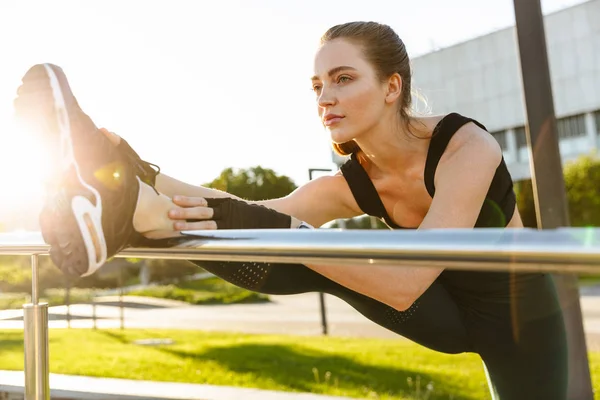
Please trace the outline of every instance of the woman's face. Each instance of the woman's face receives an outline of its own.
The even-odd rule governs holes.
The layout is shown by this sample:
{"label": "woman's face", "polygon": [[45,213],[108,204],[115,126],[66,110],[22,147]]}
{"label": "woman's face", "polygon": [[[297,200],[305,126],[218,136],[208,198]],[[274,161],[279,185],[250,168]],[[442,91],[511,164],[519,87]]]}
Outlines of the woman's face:
{"label": "woman's face", "polygon": [[318,51],[315,57],[312,85],[317,98],[319,116],[323,124],[330,133],[332,141],[336,143],[343,143],[359,137],[381,121],[386,107],[386,84],[380,82],[373,67],[365,59],[359,46],[343,39],[336,39],[323,45]]}

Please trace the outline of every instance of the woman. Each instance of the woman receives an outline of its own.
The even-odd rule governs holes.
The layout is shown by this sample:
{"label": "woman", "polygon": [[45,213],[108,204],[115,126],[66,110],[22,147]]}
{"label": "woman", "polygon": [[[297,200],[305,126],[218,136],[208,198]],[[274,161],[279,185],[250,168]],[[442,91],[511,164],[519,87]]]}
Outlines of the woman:
{"label": "woman", "polygon": [[[93,273],[110,256],[130,245],[165,245],[159,239],[179,237],[182,230],[242,228],[286,228],[310,225],[318,227],[331,220],[367,214],[381,218],[393,229],[522,227],[509,174],[497,143],[481,123],[457,114],[421,118],[410,115],[411,97],[411,73],[408,55],[402,41],[388,26],[370,22],[356,22],[335,26],[325,33],[315,58],[312,85],[316,98],[318,113],[339,154],[352,156],[336,175],[315,179],[284,198],[250,203],[215,190],[188,185],[157,172],[117,136],[106,131],[100,134],[94,124],[79,108],[60,68],[48,65],[34,67],[25,75],[15,109],[23,116],[35,115],[39,130],[55,140],[62,168],[40,218],[44,238],[51,246],[52,260],[64,271],[81,275]],[[260,292],[285,294],[319,290],[339,296],[374,322],[430,348],[447,353],[475,352],[483,358],[492,393],[499,399],[566,399],[566,346],[564,326],[552,280],[547,274],[449,271],[438,268],[401,268],[352,266],[289,265],[201,262],[197,264],[233,283]]]}

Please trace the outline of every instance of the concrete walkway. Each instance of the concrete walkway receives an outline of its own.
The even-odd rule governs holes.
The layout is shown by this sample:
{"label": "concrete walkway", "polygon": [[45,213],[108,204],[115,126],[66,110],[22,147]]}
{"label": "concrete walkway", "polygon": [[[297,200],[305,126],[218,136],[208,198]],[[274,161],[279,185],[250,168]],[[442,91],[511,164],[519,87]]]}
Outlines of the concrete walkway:
{"label": "concrete walkway", "polygon": [[[195,306],[177,301],[128,296],[124,296],[124,309],[119,308],[118,297],[105,297],[96,300],[95,313],[97,317],[96,323],[97,329],[119,328],[121,324],[121,310],[125,328],[154,329],[186,329],[193,330],[267,334],[285,334],[305,336],[315,336],[322,335],[321,317],[318,296],[315,292],[297,295],[283,296],[271,296],[272,303]],[[328,332],[330,336],[344,337],[384,338],[389,339],[406,340],[400,336],[370,321],[340,299],[326,294],[325,299]],[[600,287],[582,289],[581,303],[585,331],[589,350],[600,351]],[[64,306],[50,307],[49,312],[49,325],[51,329],[70,328],[92,328],[94,324],[92,318],[94,307],[88,304],[79,304],[68,307]],[[0,329],[23,329],[22,309],[0,311]],[[71,316],[71,321],[67,323],[67,311]]]}
{"label": "concrete walkway", "polygon": [[[328,396],[305,393],[298,393],[209,385],[146,381],[140,381],[106,378],[99,378],[50,374],[51,396],[53,400],[118,400],[157,400],[161,399],[178,400],[316,400],[346,400],[350,398]],[[0,371],[0,399],[3,393],[8,393],[10,400],[22,399],[24,377],[24,373],[19,371]]]}
{"label": "concrete walkway", "polygon": [[[183,329],[209,331],[223,331],[245,333],[283,334],[310,336],[322,334],[321,321],[318,294],[314,293],[284,296],[271,296],[272,301],[267,303],[219,305],[193,305],[177,301],[128,296],[124,296],[123,320],[125,328],[156,329]],[[358,337],[401,338],[397,335],[371,322],[343,301],[335,297],[326,295],[325,300],[329,334],[333,336]],[[77,304],[69,307],[63,306],[49,307],[49,324],[50,328],[91,328],[94,322],[91,317],[95,308],[88,304]],[[120,328],[121,310],[117,297],[97,298],[95,307],[96,325],[99,329]],[[22,309],[0,311],[0,329],[23,329]],[[67,311],[69,311],[71,320],[67,322]]]}

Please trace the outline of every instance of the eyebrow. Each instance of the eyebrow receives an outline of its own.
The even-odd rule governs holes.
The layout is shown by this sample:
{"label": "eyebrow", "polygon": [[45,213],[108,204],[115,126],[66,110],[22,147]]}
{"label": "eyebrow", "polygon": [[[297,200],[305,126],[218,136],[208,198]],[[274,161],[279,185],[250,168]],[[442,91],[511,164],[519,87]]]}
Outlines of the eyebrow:
{"label": "eyebrow", "polygon": [[[351,70],[356,71],[356,69],[352,67],[348,66],[337,66],[339,67],[332,68],[332,69],[328,71],[328,76],[331,77],[337,73],[344,70]],[[312,77],[311,80],[316,80],[320,79],[316,75]]]}

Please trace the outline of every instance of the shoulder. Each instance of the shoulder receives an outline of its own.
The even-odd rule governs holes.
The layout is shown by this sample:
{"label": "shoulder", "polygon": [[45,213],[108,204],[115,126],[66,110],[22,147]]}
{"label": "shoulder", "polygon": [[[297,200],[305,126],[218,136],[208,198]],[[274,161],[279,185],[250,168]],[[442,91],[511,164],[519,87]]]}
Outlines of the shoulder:
{"label": "shoulder", "polygon": [[326,194],[330,195],[334,195],[338,194],[340,190],[344,187],[345,183],[345,179],[341,172],[337,170],[337,172],[331,175],[322,176],[314,179],[299,187],[297,190],[303,191],[309,193],[314,196],[322,195]]}
{"label": "shoulder", "polygon": [[502,161],[502,150],[495,138],[485,129],[473,121],[469,121],[461,126],[453,135],[439,161],[434,177],[434,184],[437,189],[460,187],[459,181],[464,181],[478,182],[482,185],[489,185]]}
{"label": "shoulder", "polygon": [[334,174],[330,176],[324,176],[310,182],[314,185],[313,190],[316,197],[324,200],[325,198],[333,200],[337,206],[341,209],[344,215],[350,215],[355,216],[362,213],[354,200],[353,196],[346,179],[340,169]]}
{"label": "shoulder", "polygon": [[440,165],[451,163],[455,163],[463,159],[468,158],[471,164],[476,161],[481,162],[481,167],[488,166],[495,168],[500,164],[502,157],[502,151],[500,145],[492,135],[478,122],[470,121],[460,127],[449,142],[445,152],[440,161]]}
{"label": "shoulder", "polygon": [[502,154],[500,146],[489,132],[475,123],[469,122],[460,127],[451,138],[446,150],[440,160],[434,179],[436,189],[431,206],[421,226],[426,227],[474,227],[497,170],[502,160]]}

